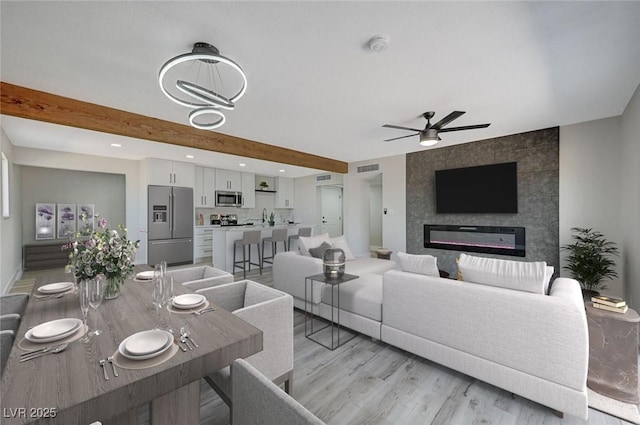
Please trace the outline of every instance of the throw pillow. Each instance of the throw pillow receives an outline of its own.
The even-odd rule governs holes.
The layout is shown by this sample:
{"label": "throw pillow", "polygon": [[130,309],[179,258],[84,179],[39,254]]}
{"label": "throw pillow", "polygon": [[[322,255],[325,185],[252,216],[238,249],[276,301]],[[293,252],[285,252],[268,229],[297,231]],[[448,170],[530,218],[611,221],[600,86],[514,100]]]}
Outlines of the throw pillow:
{"label": "throw pillow", "polygon": [[314,248],[309,249],[309,252],[312,257],[318,258],[322,259],[324,252],[328,249],[333,247],[330,244],[326,242],[321,242],[323,243],[319,246]]}
{"label": "throw pillow", "polygon": [[319,235],[306,237],[300,236],[298,240],[298,249],[301,254],[306,256],[310,256],[309,249],[314,248],[320,246],[324,242],[330,243],[329,233],[325,233]]}
{"label": "throw pillow", "polygon": [[458,265],[459,272],[463,275],[465,281],[541,294],[545,294],[545,280],[547,273],[547,269],[546,262],[529,262],[502,260],[490,258],[470,256],[462,253],[459,258]]}
{"label": "throw pillow", "polygon": [[413,273],[439,277],[440,276],[437,264],[437,258],[430,255],[415,255],[399,252],[398,255],[400,266],[403,271]]}
{"label": "throw pillow", "polygon": [[330,239],[331,245],[332,243],[333,248],[338,248],[343,250],[345,254],[345,260],[348,261],[355,260],[355,257],[349,247],[343,234],[342,236],[335,237]]}

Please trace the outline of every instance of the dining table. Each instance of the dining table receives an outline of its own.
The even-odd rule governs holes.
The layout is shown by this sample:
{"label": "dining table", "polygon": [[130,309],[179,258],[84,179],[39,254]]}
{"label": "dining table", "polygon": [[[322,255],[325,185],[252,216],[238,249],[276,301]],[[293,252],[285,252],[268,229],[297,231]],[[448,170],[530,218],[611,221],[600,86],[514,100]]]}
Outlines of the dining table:
{"label": "dining table", "polygon": [[[98,420],[104,425],[138,424],[139,410],[145,406],[149,407],[149,422],[154,425],[171,424],[191,425],[200,424],[200,379],[228,366],[237,358],[245,358],[262,350],[262,331],[216,305],[214,300],[207,301],[215,310],[200,314],[173,312],[168,307],[157,312],[152,300],[153,282],[126,279],[117,298],[103,301],[95,311],[90,309],[89,323],[92,327],[97,313],[97,326],[102,332],[85,342],[78,340],[70,343],[64,351],[23,362],[19,361],[22,350],[18,345],[28,331],[37,325],[56,319],[82,317],[77,292],[70,291],[61,297],[42,298],[37,289],[42,285],[72,280],[72,276],[61,271],[41,275],[37,278],[2,377],[0,391],[0,421],[3,425],[24,424],[42,424],[87,425]],[[114,376],[111,365],[102,366],[99,361],[115,354],[124,339],[136,333],[156,328],[172,330],[177,336],[182,326],[187,327],[198,346],[185,351],[180,350],[166,361],[152,367],[133,369],[117,368],[118,376]],[[192,292],[181,285],[174,285],[175,296]],[[147,265],[136,265],[135,272],[151,270]],[[104,375],[107,371],[110,379],[106,380]]]}

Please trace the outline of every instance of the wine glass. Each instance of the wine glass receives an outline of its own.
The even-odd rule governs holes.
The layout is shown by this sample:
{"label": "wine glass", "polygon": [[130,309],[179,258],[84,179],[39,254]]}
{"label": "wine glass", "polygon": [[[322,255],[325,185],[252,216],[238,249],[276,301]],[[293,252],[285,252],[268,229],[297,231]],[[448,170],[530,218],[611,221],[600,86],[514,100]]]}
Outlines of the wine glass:
{"label": "wine glass", "polygon": [[[90,281],[82,279],[79,283],[79,297],[80,307],[82,315],[83,325],[83,329],[87,324],[87,319],[89,308],[89,291]],[[91,336],[89,331],[87,332],[82,339],[83,342],[88,342]]]}
{"label": "wine glass", "polygon": [[163,306],[165,298],[164,290],[163,279],[154,273],[152,293],[152,301],[155,308],[156,314],[158,321],[158,326],[156,326],[156,329],[161,329],[160,325],[161,319],[160,310]]}
{"label": "wine glass", "polygon": [[97,310],[103,299],[105,286],[103,278],[92,279],[89,283],[89,288],[88,293],[89,303],[90,307],[94,310],[94,323],[95,327],[93,331],[91,332],[91,336],[95,336],[100,335],[102,331],[98,329],[98,314]]}

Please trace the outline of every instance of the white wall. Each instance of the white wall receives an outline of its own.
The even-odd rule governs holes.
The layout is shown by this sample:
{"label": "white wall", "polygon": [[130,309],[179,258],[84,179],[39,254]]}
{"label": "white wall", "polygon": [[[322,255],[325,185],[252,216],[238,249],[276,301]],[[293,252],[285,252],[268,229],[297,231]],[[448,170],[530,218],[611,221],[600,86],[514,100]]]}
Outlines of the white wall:
{"label": "white wall", "polygon": [[636,90],[625,110],[622,117],[622,179],[620,189],[621,195],[621,210],[622,216],[621,220],[625,284],[625,295],[631,306],[637,311],[640,306],[640,85]]}
{"label": "white wall", "polygon": [[128,230],[129,239],[140,239],[140,248],[137,255],[136,263],[146,263],[146,223],[141,223],[141,215],[147,213],[140,210],[141,206],[140,199],[146,199],[146,192],[142,194],[142,188],[140,178],[140,162],[136,161],[77,154],[71,154],[62,152],[16,147],[15,151],[16,163],[24,165],[72,170],[112,173],[125,175],[126,208],[125,212],[126,220],[125,226]]}
{"label": "white wall", "polygon": [[[621,225],[622,138],[621,117],[615,117],[566,126],[560,128],[560,168],[559,207],[560,247],[571,242],[571,227],[592,228],[604,234],[606,239],[616,243],[622,252],[624,230]],[[604,282],[608,288],[601,292],[616,296],[624,296],[625,275],[622,258],[616,258],[618,278]],[[566,266],[566,253],[561,250],[561,267]],[[562,269],[561,276],[569,276],[569,271]]]}
{"label": "white wall", "polygon": [[[9,162],[10,217],[0,217],[0,294],[4,294],[9,291],[15,281],[21,277],[22,271],[22,251],[21,230],[22,224],[20,207],[22,202],[21,197],[20,172],[20,167],[15,165],[15,148],[2,128],[0,126],[0,149],[5,155]],[[2,177],[0,172],[0,188],[2,184]]]}
{"label": "white wall", "polygon": [[[393,257],[400,251],[406,251],[406,156],[401,154],[396,156],[388,157],[349,164],[349,172],[344,179],[344,216],[345,236],[354,255],[369,255],[369,179],[378,174],[382,173],[383,188],[382,207],[387,209],[387,214],[383,216],[383,246],[393,251]],[[379,163],[379,171],[357,173],[357,166]]]}

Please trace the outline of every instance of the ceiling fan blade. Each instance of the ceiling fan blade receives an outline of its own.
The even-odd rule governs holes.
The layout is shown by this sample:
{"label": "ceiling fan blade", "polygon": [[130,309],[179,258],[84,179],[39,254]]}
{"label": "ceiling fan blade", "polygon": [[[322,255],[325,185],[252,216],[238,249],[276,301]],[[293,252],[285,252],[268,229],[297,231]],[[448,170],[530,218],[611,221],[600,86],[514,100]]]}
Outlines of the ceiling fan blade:
{"label": "ceiling fan blade", "polygon": [[414,131],[418,131],[418,132],[422,131],[421,129],[417,129],[405,127],[398,126],[385,124],[381,127],[397,129]]}
{"label": "ceiling fan blade", "polygon": [[405,138],[412,137],[420,134],[421,133],[417,133],[415,134],[414,134],[403,136],[398,137],[384,140],[385,142],[392,141]]}
{"label": "ceiling fan blade", "polygon": [[491,125],[489,124],[481,124],[479,125],[473,125],[467,126],[455,127],[438,130],[439,133],[457,131],[474,129],[485,128]]}
{"label": "ceiling fan blade", "polygon": [[462,111],[454,111],[430,127],[431,128],[438,130],[452,121],[458,118],[462,115],[466,113]]}

